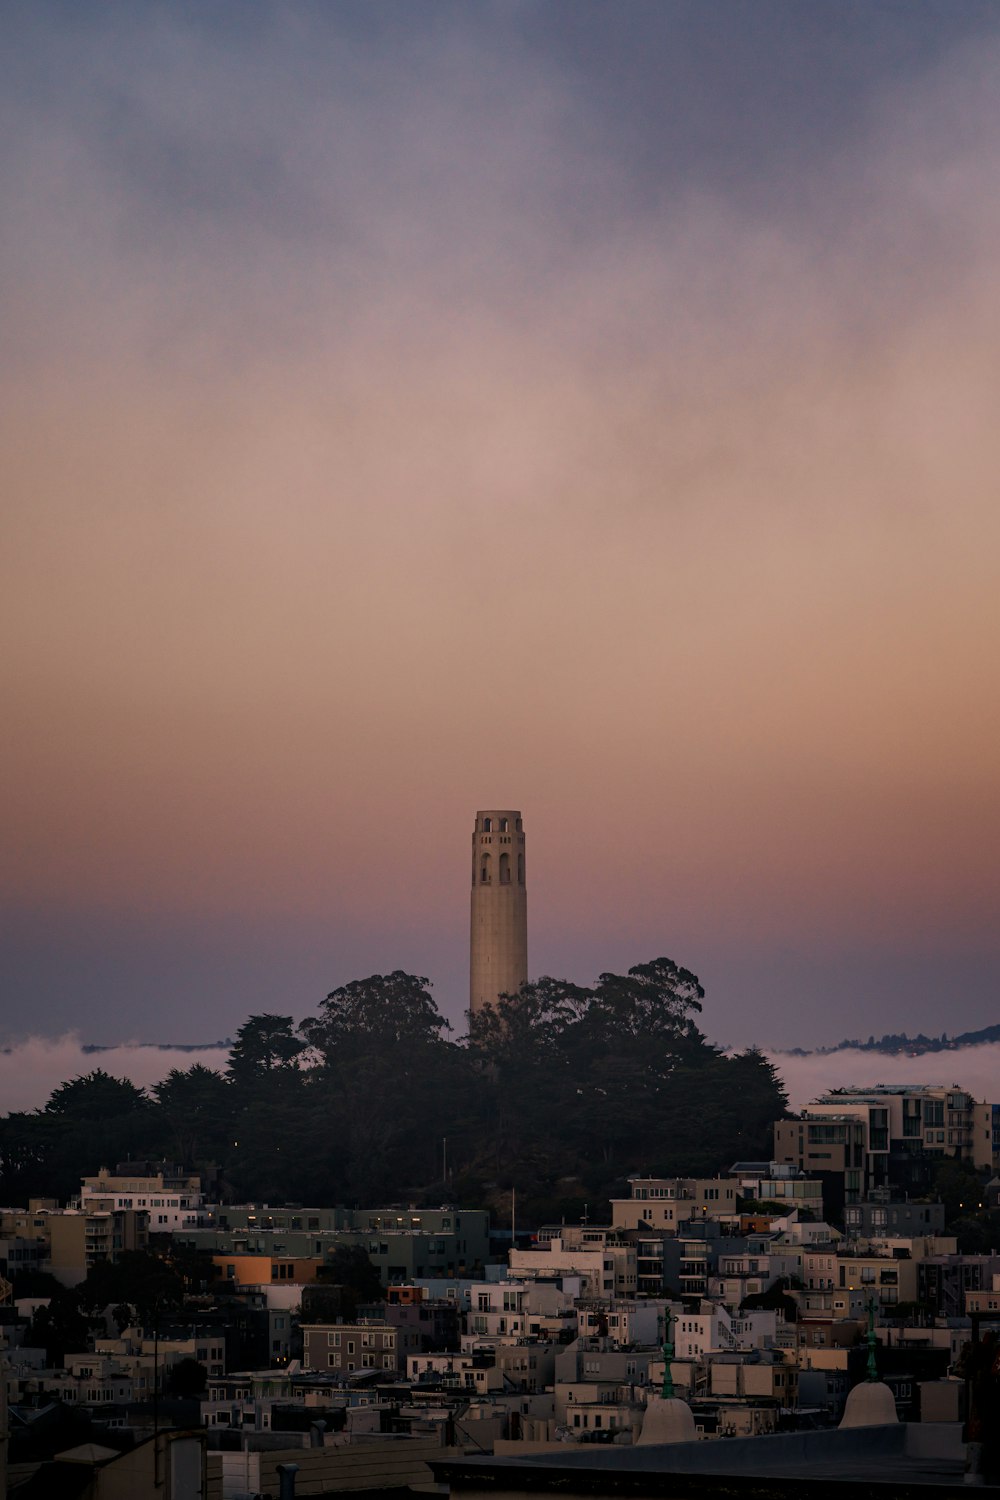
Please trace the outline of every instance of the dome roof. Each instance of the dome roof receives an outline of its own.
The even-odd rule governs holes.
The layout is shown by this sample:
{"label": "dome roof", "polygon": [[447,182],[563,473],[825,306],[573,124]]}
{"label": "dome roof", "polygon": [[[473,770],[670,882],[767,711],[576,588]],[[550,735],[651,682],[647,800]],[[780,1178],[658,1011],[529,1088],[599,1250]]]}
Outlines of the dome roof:
{"label": "dome roof", "polygon": [[849,1393],[839,1428],[860,1427],[893,1424],[898,1422],[894,1397],[888,1385],[880,1381],[865,1381],[855,1386]]}
{"label": "dome roof", "polygon": [[697,1441],[697,1436],[693,1415],[690,1406],[681,1398],[651,1396],[647,1403],[640,1434],[636,1441],[638,1445],[662,1444]]}

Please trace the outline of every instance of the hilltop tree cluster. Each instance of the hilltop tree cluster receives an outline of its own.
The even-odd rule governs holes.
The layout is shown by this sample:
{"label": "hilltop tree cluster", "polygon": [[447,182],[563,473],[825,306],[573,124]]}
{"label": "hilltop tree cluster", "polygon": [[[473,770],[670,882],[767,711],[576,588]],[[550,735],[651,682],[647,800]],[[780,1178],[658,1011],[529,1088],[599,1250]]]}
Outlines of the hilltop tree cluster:
{"label": "hilltop tree cluster", "polygon": [[544,977],[475,1019],[468,1040],[455,1043],[424,979],[400,971],[354,981],[328,994],[315,1015],[297,1026],[287,1014],[255,1014],[240,1028],[224,1075],[199,1064],[172,1072],[148,1093],[98,1070],[60,1086],[43,1109],[0,1119],[0,1202],[26,1202],[29,1196],[67,1196],[78,1190],[81,1175],[121,1160],[164,1157],[210,1172],[220,1196],[237,1201],[324,1203],[453,1198],[496,1207],[513,1184],[526,1213],[568,1213],[620,1190],[630,1172],[712,1174],[740,1158],[769,1156],[769,1124],[785,1111],[785,1095],[773,1068],[757,1050],[727,1056],[707,1042],[696,1022],[704,992],[696,977],[667,958],[603,976],[592,989]]}

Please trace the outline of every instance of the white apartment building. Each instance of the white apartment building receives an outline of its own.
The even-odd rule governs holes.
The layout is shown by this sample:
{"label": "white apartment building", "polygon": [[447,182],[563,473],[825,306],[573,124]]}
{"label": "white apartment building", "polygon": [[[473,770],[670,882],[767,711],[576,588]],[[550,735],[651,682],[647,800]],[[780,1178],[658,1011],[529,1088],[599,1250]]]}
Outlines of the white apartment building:
{"label": "white apartment building", "polygon": [[638,1424],[637,1404],[628,1399],[616,1399],[616,1393],[608,1393],[604,1398],[590,1401],[576,1401],[562,1409],[561,1425],[578,1438],[582,1433],[631,1432]]}
{"label": "white apartment building", "polygon": [[121,1210],[137,1209],[148,1212],[149,1233],[172,1233],[184,1229],[198,1228],[206,1222],[204,1197],[199,1176],[161,1171],[153,1174],[117,1175],[102,1167],[96,1176],[81,1179],[80,1208],[93,1211],[99,1208]]}
{"label": "white apartment building", "polygon": [[738,1316],[731,1313],[724,1306],[716,1305],[698,1314],[682,1313],[672,1325],[671,1331],[676,1360],[697,1360],[714,1353],[734,1353],[773,1347],[776,1339],[777,1312],[759,1310]]}
{"label": "white apartment building", "polygon": [[604,1338],[620,1348],[654,1345],[662,1341],[664,1313],[668,1305],[665,1300],[647,1299],[640,1301],[625,1299],[610,1299],[587,1304],[578,1309],[578,1323],[580,1338]]}
{"label": "white apartment building", "polygon": [[580,1276],[582,1283],[582,1296],[587,1297],[635,1296],[637,1282],[636,1248],[631,1245],[609,1245],[594,1249],[565,1249],[561,1238],[553,1238],[546,1249],[528,1251],[513,1249],[509,1252],[509,1264],[512,1275],[520,1279],[539,1278],[548,1279],[561,1276]]}
{"label": "white apartment building", "polygon": [[466,1319],[469,1339],[513,1342],[526,1338],[558,1338],[577,1331],[576,1300],[572,1292],[551,1282],[529,1279],[494,1282],[473,1282],[469,1290],[470,1308]]}
{"label": "white apartment building", "polygon": [[442,1352],[411,1355],[406,1358],[406,1379],[416,1382],[423,1380],[463,1389],[481,1396],[502,1388],[504,1384],[502,1371],[491,1361],[470,1352],[459,1353]]}

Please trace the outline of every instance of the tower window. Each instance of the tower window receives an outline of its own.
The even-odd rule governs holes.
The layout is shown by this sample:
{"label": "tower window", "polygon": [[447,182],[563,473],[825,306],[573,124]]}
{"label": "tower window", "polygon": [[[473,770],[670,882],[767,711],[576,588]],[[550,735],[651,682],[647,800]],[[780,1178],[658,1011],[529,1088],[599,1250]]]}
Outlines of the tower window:
{"label": "tower window", "polygon": [[522,885],[525,883],[525,862],[523,854],[518,854],[518,883]]}
{"label": "tower window", "polygon": [[492,819],[488,817],[484,817],[482,826],[484,832],[492,832]]}
{"label": "tower window", "polygon": [[510,856],[505,852],[500,854],[499,867],[499,876],[501,885],[510,883]]}
{"label": "tower window", "polygon": [[488,854],[483,854],[481,864],[481,883],[489,883],[491,878],[491,856]]}
{"label": "tower window", "polygon": [[516,831],[520,833],[522,830],[522,820],[519,816],[516,820]]}
{"label": "tower window", "polygon": [[501,833],[507,833],[509,829],[509,820],[505,817],[500,820],[499,828]]}

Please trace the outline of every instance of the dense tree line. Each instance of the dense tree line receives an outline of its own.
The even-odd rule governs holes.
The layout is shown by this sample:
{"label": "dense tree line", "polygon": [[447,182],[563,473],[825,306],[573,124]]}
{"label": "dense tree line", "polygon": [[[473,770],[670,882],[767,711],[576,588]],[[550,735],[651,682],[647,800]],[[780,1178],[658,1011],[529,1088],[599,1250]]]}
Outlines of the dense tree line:
{"label": "dense tree line", "polygon": [[575,1212],[586,1198],[594,1209],[635,1171],[712,1174],[738,1159],[770,1156],[769,1126],[786,1108],[781,1082],[757,1050],[727,1056],[707,1042],[696,1022],[704,992],[695,976],[666,958],[603,976],[592,989],[544,977],[474,1020],[468,1040],[454,1042],[424,979],[401,972],[354,981],[332,992],[299,1027],[286,1014],[255,1014],[240,1028],[224,1075],[199,1064],[172,1072],[148,1093],[98,1070],[60,1086],[43,1109],[0,1119],[0,1199],[24,1204],[29,1196],[67,1197],[78,1190],[81,1175],[125,1159],[166,1157],[212,1173],[220,1195],[238,1201],[353,1203],[399,1198],[439,1202],[445,1195],[500,1210],[514,1185],[525,1216]]}

